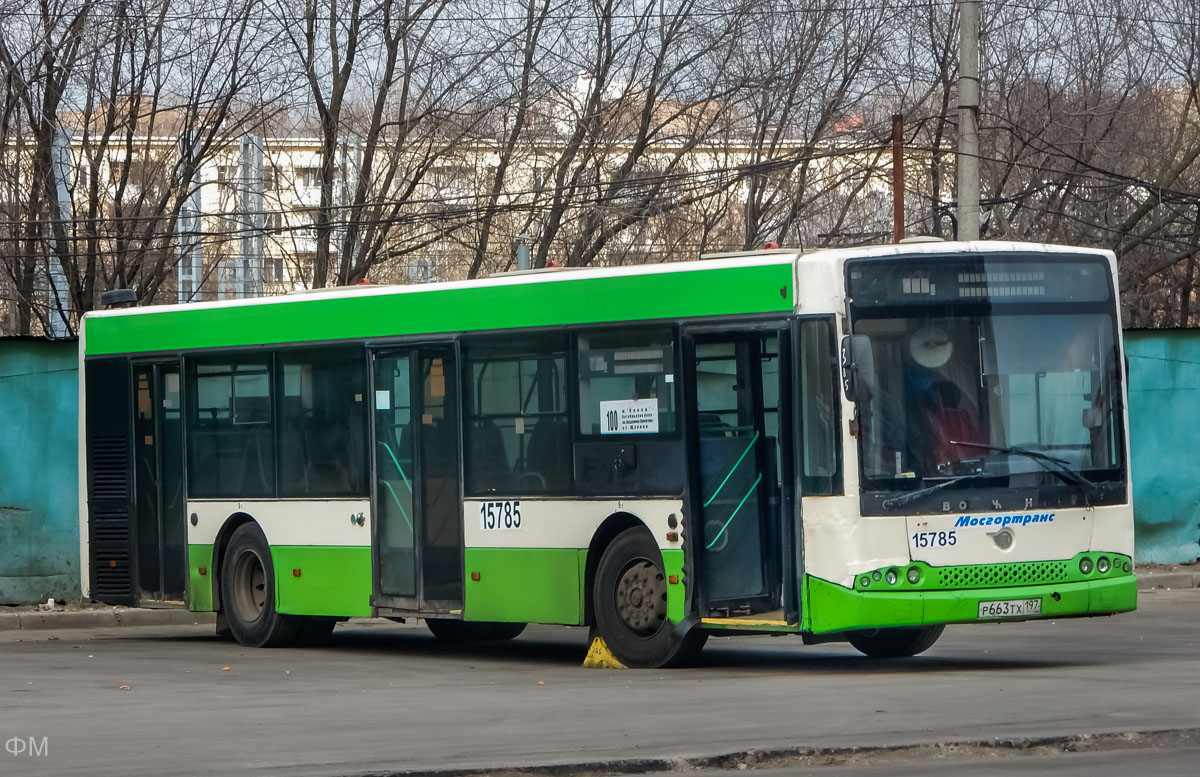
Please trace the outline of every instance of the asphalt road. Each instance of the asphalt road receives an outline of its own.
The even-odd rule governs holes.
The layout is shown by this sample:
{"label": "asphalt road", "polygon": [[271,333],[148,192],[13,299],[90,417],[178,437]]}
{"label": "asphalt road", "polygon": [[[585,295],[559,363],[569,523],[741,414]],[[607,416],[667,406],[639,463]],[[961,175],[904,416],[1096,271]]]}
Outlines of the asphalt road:
{"label": "asphalt road", "polygon": [[[250,650],[210,637],[210,627],[0,633],[0,740],[46,741],[45,755],[0,753],[0,775],[58,775],[265,774],[304,777],[454,768],[471,769],[698,756],[792,747],[844,748],[1200,728],[1200,590],[1143,593],[1139,612],[1111,618],[951,627],[929,654],[899,661],[866,660],[846,645],[803,646],[794,636],[712,639],[699,667],[687,670],[611,671],[580,669],[587,642],[583,630],[537,627],[510,644],[451,649],[433,640],[422,627],[351,623],[340,626],[328,648]],[[1195,760],[1195,749],[1181,745],[1150,750],[1163,764],[1162,774]],[[823,775],[876,774],[869,760],[818,771]],[[1028,764],[1065,774],[1052,755],[1026,756]],[[805,765],[754,771],[750,774],[807,774]],[[1131,757],[1126,750],[1109,754],[1115,763]]]}

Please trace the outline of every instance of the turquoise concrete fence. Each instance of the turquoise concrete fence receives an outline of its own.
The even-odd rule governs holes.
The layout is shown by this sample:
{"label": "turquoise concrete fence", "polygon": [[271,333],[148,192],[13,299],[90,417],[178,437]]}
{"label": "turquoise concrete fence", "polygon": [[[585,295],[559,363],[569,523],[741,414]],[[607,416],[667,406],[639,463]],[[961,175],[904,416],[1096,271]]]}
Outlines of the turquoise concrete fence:
{"label": "turquoise concrete fence", "polygon": [[79,581],[77,383],[77,343],[0,338],[0,472],[0,604],[16,604],[57,599],[77,599],[81,592]]}
{"label": "turquoise concrete fence", "polygon": [[1141,562],[1175,563],[1195,561],[1200,555],[1200,383],[1200,330],[1132,330],[1125,332],[1125,345],[1130,368],[1129,403],[1137,560]]}
{"label": "turquoise concrete fence", "polygon": [[[31,603],[49,598],[72,599],[80,596],[77,463],[77,343],[9,339],[0,341],[0,411],[4,418],[0,440],[0,604]],[[1200,553],[1200,330],[1136,330],[1126,332],[1126,348],[1130,363],[1130,403],[1133,486],[1138,560],[1168,563],[1194,561]]]}

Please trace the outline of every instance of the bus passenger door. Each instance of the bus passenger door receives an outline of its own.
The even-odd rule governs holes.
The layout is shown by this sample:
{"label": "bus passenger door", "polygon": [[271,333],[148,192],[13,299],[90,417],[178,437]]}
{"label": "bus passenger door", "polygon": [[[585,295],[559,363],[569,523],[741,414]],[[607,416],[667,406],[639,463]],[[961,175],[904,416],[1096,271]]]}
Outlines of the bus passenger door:
{"label": "bus passenger door", "polygon": [[134,414],[134,474],[136,558],[137,587],[140,603],[163,602],[183,603],[186,571],[186,505],[184,496],[182,416],[179,367],[177,363],[138,363],[133,364]]}
{"label": "bus passenger door", "polygon": [[460,436],[456,357],[452,346],[431,346],[373,353],[373,407],[375,538],[375,566],[378,571],[376,606],[420,612],[444,612],[461,608],[463,599]]}
{"label": "bus passenger door", "polygon": [[686,342],[692,438],[692,515],[699,517],[699,531],[692,538],[692,552],[698,555],[701,616],[720,618],[770,613],[783,621],[782,580],[783,548],[791,547],[783,497],[788,483],[782,474],[790,457],[790,437],[786,433],[787,402],[781,409],[780,396],[786,396],[787,331],[774,330],[692,335]]}

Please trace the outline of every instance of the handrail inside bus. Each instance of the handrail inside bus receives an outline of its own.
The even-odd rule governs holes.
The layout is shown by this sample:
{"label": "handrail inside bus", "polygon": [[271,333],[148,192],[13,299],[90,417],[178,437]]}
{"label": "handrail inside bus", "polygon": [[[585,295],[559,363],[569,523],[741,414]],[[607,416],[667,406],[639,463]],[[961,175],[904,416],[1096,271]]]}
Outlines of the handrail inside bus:
{"label": "handrail inside bus", "polygon": [[728,527],[754,491],[762,478],[762,474],[759,473],[754,482],[741,501],[713,539],[713,540],[706,545],[706,550],[711,549],[725,532]]}
{"label": "handrail inside bus", "polygon": [[718,487],[710,497],[702,506],[706,508],[714,501],[747,454],[752,448],[759,436],[759,432],[756,431],[746,448],[737,459],[723,480]]}
{"label": "handrail inside bus", "polygon": [[[378,444],[383,447],[388,454],[397,470],[403,480],[411,495],[413,491],[411,484],[408,479],[395,454],[387,443],[383,441],[378,441]],[[387,480],[379,479],[386,486],[396,505],[400,510],[410,530],[413,530],[413,525],[407,512],[404,508],[395,491]]]}
{"label": "handrail inside bus", "polygon": [[391,484],[386,480],[381,479],[380,481],[385,486],[386,486],[392,498],[405,520],[410,530],[413,530],[413,525],[408,515]]}
{"label": "handrail inside bus", "polygon": [[384,447],[405,484],[412,494],[412,487],[399,462],[395,454],[387,443],[383,441],[379,441],[378,444]]}

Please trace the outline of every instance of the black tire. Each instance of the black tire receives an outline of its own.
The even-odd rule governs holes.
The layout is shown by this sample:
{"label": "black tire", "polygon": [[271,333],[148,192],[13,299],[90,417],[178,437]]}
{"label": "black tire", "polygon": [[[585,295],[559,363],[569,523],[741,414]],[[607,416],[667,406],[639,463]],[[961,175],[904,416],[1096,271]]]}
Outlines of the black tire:
{"label": "black tire", "polygon": [[303,618],[278,613],[275,607],[275,587],[274,572],[269,546],[260,527],[254,523],[246,523],[235,530],[224,555],[221,568],[221,603],[229,628],[238,643],[252,647],[278,647],[293,644],[300,633],[304,623]]}
{"label": "black tire", "polygon": [[326,644],[329,640],[337,622],[337,618],[321,616],[302,616],[301,624],[295,645],[304,646],[317,646]]}
{"label": "black tire", "polygon": [[864,654],[874,658],[894,658],[915,656],[929,649],[938,639],[944,631],[944,624],[934,626],[885,628],[853,631],[847,632],[847,639],[851,645]]}
{"label": "black tire", "polygon": [[695,659],[707,640],[707,633],[698,628],[672,623],[666,618],[667,588],[661,553],[648,531],[635,527],[622,532],[606,548],[596,569],[593,593],[595,633],[602,637],[615,657],[630,668],[653,668],[685,665]]}
{"label": "black tire", "polygon": [[429,618],[424,621],[435,637],[442,641],[456,643],[514,639],[524,630],[526,623],[510,623],[456,620],[452,619]]}
{"label": "black tire", "polygon": [[525,629],[527,624],[523,623],[502,623],[498,622],[493,624],[494,627],[490,639],[495,640],[512,640],[519,636]]}
{"label": "black tire", "polygon": [[227,620],[224,610],[217,610],[215,617],[215,636],[219,639],[229,641],[233,641],[234,637]]}

